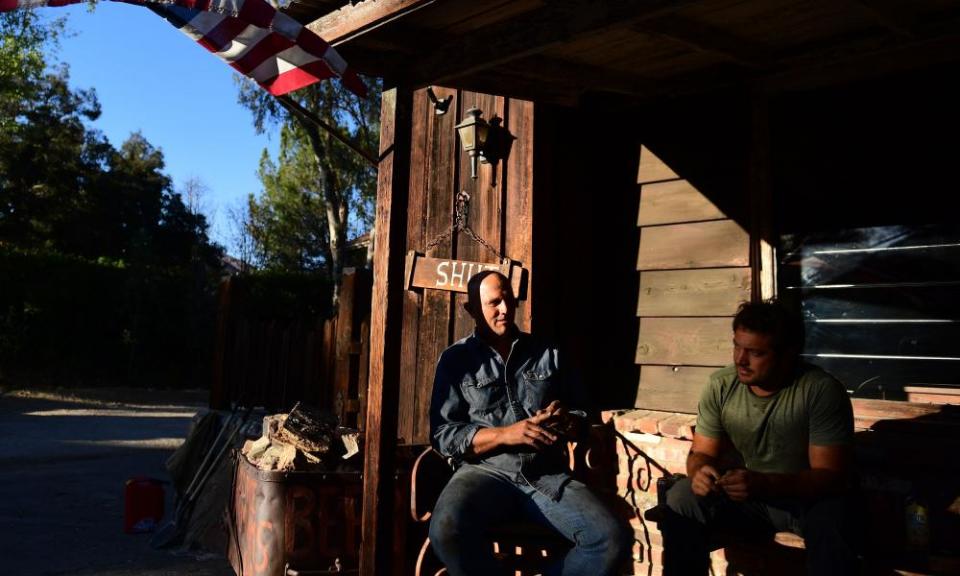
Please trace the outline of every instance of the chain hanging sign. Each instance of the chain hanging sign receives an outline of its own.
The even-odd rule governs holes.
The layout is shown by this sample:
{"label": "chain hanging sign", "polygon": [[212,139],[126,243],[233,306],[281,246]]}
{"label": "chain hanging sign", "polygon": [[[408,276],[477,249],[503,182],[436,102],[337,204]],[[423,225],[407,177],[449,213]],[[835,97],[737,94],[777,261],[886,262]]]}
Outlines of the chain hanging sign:
{"label": "chain hanging sign", "polygon": [[406,258],[405,285],[407,289],[419,288],[436,289],[466,293],[469,280],[474,275],[484,270],[497,270],[509,279],[515,294],[523,296],[523,271],[519,263],[506,258],[502,259],[501,264],[427,257],[414,251],[409,251]]}
{"label": "chain hanging sign", "polygon": [[500,263],[488,263],[462,260],[427,257],[415,251],[408,252],[405,265],[405,289],[435,289],[466,293],[469,280],[474,275],[485,270],[496,270],[508,278],[518,299],[525,299],[525,272],[520,263],[504,257],[491,245],[475,233],[466,221],[469,210],[470,195],[465,191],[461,191],[457,196],[456,202],[455,221],[448,230],[441,234],[427,245],[427,250],[434,248],[457,232],[462,231],[469,237],[492,253]]}

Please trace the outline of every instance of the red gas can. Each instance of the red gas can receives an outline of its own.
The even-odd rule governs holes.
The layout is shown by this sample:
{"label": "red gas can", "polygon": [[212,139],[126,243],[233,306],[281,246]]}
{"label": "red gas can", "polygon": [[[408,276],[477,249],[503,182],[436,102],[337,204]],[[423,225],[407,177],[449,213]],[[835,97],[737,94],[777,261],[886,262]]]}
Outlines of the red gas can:
{"label": "red gas can", "polygon": [[161,481],[146,477],[137,477],[126,480],[124,494],[124,530],[127,534],[149,532],[154,530],[162,518],[164,511],[164,489]]}

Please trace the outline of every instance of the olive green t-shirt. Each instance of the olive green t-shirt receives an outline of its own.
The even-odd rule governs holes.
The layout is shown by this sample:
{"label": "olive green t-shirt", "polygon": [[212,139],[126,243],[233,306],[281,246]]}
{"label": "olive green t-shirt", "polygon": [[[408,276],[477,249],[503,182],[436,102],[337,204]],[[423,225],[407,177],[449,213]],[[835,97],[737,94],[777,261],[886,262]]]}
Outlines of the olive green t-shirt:
{"label": "olive green t-shirt", "polygon": [[828,373],[811,364],[801,364],[796,370],[792,382],[769,397],[759,397],[738,379],[735,366],[726,367],[712,374],[708,385],[702,393],[699,403],[696,433],[713,438],[728,437],[741,455],[748,469],[768,473],[794,473],[809,468],[808,446],[850,445],[853,441],[853,419],[851,402],[842,384]]}

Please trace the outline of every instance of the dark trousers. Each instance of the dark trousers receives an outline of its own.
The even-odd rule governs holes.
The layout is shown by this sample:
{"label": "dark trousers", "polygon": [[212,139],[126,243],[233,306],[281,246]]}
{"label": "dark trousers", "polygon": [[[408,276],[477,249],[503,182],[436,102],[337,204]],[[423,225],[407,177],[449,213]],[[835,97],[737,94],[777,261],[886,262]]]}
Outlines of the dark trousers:
{"label": "dark trousers", "polygon": [[663,538],[664,554],[664,576],[690,576],[708,574],[709,552],[732,540],[769,540],[777,531],[789,531],[804,537],[807,553],[807,574],[821,576],[857,574],[857,560],[852,544],[855,533],[852,500],[847,498],[828,498],[806,505],[796,500],[779,500],[734,502],[720,494],[698,497],[692,493],[690,479],[684,478],[673,485],[667,494],[668,509],[659,524]]}

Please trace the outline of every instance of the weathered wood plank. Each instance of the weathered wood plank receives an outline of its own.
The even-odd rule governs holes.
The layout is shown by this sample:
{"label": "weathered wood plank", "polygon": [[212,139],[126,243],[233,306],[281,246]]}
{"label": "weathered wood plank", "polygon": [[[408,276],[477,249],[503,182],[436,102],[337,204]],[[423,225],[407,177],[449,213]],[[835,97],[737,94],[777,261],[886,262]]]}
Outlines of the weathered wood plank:
{"label": "weathered wood plank", "polygon": [[227,384],[228,382],[227,363],[229,344],[230,328],[232,324],[232,277],[228,276],[218,287],[218,301],[216,329],[217,333],[213,364],[213,380],[209,397],[210,407],[214,409],[224,409],[228,407],[230,395]]}
{"label": "weathered wood plank", "polygon": [[363,430],[365,425],[367,394],[367,390],[369,379],[370,347],[369,337],[370,323],[368,318],[361,323],[360,330],[360,352],[357,397],[357,428]]}
{"label": "weathered wood plank", "polygon": [[960,389],[945,387],[919,386],[905,386],[904,390],[906,393],[908,401],[919,403],[946,404],[960,404]]}
{"label": "weathered wood plank", "polygon": [[[497,188],[492,186],[493,176],[490,165],[479,165],[478,170],[478,177],[475,181],[470,177],[469,158],[466,153],[460,151],[457,143],[459,156],[459,178],[458,189],[468,190],[472,198],[467,222],[478,235],[493,247],[501,250],[501,198]],[[461,114],[467,109],[474,106],[482,110],[485,118],[490,119],[496,116],[503,118],[506,105],[504,98],[491,95],[466,91],[462,91],[459,99],[462,107]],[[461,232],[456,238],[456,258],[480,262],[494,260],[495,256],[487,249]],[[474,328],[474,322],[462,305],[466,300],[466,294],[456,294],[454,302],[454,325],[453,340],[457,340],[471,334]],[[503,180],[497,177],[498,183]]]}
{"label": "weathered wood plank", "polygon": [[745,268],[736,268],[660,271],[645,271],[640,273],[640,289],[637,316],[724,316],[733,314],[740,302],[749,301],[751,292],[751,269]]}
{"label": "weathered wood plank", "polygon": [[[509,99],[507,106],[507,127],[515,139],[505,167],[505,174],[501,185],[505,199],[501,201],[505,207],[506,223],[504,235],[505,256],[518,261],[528,270],[533,266],[532,247],[533,213],[533,193],[534,179],[533,168],[534,146],[534,106],[532,102],[515,99]],[[531,316],[533,305],[530,299],[531,292],[530,275],[527,273],[526,298],[520,301],[517,308],[515,320],[520,329],[529,332],[531,328]]]}
{"label": "weathered wood plank", "polygon": [[683,365],[704,366],[723,366],[732,362],[731,326],[729,318],[641,318],[638,347],[635,360],[637,364]]}
{"label": "weathered wood plank", "polygon": [[411,80],[417,86],[429,83],[440,83],[486,70],[541,52],[557,44],[596,34],[609,29],[626,27],[636,22],[665,15],[681,8],[692,0],[657,1],[623,0],[615,3],[601,4],[587,0],[571,0],[559,3],[552,3],[530,11],[506,22],[500,22],[460,36],[453,41],[440,46],[413,62]]}
{"label": "weathered wood plank", "polygon": [[[406,206],[407,224],[405,250],[413,248],[423,250],[428,241],[425,229],[427,220],[425,216],[428,185],[432,173],[429,151],[432,134],[430,127],[434,115],[425,90],[414,91],[412,114],[408,201]],[[412,438],[415,419],[414,413],[416,401],[419,334],[423,296],[420,292],[403,290],[404,295],[401,346],[400,391],[399,395],[397,436],[404,439]],[[440,89],[437,96],[444,95],[444,91]]]}
{"label": "weathered wood plank", "polygon": [[406,213],[408,182],[411,94],[403,88],[384,89],[381,107],[381,134],[375,224],[374,282],[372,299],[369,386],[367,404],[362,520],[362,545],[360,555],[360,573],[365,576],[390,573],[393,537],[394,481],[397,420],[396,406],[399,394],[402,309],[404,291],[395,289],[403,281],[406,228]]}
{"label": "weathered wood plank", "polygon": [[675,179],[680,178],[672,169],[657,156],[645,146],[641,146],[640,159],[637,181],[640,184]]}
{"label": "weathered wood plank", "polygon": [[934,404],[916,403],[858,398],[850,399],[853,405],[857,428],[871,428],[879,422],[894,420],[912,420],[936,422],[953,422],[957,421],[948,414],[943,414],[943,407]]}
{"label": "weathered wood plank", "polygon": [[649,365],[641,367],[639,385],[634,407],[650,410],[696,414],[699,397],[709,378],[710,374],[717,369],[712,367],[674,366],[656,366]]}
{"label": "weathered wood plank", "polygon": [[[435,364],[440,354],[450,342],[451,297],[449,293],[427,290],[423,296],[417,348],[416,371],[416,381],[414,393],[403,401],[411,403],[412,425],[409,435],[404,436],[404,442],[419,444],[429,443],[429,428],[428,413],[432,391]],[[455,127],[459,115],[451,113],[441,116],[435,115],[429,106],[429,114],[427,185],[425,211],[419,217],[425,221],[425,242],[429,243],[442,233],[448,230],[454,219],[456,159],[459,151]],[[453,238],[449,238],[437,245],[426,255],[441,258],[454,258]],[[453,89],[436,87],[435,92],[438,98],[454,95],[455,100],[459,101],[459,94]]]}
{"label": "weathered wood plank", "polygon": [[687,45],[699,51],[712,52],[726,57],[737,63],[754,68],[770,68],[774,63],[774,59],[770,55],[767,47],[755,44],[735,35],[730,34],[722,29],[705,25],[695,20],[674,15],[670,15],[651,21],[639,27],[643,31],[662,35]]}
{"label": "weathered wood plank", "polygon": [[652,270],[721,267],[738,267],[749,266],[749,234],[733,220],[716,221],[648,227],[641,229],[640,243],[637,266],[638,270]]}
{"label": "weathered wood plank", "polygon": [[399,17],[435,2],[435,0],[379,0],[375,2],[362,2],[355,4],[349,4],[318,19],[311,23],[307,27],[329,43],[334,45],[340,42],[345,41],[377,26],[382,23]]}
{"label": "weathered wood plank", "polygon": [[637,225],[641,226],[723,219],[728,217],[687,180],[674,180],[641,185],[640,190],[640,205]]}
{"label": "weathered wood plank", "polygon": [[354,339],[353,330],[354,304],[356,293],[356,282],[357,276],[355,272],[345,272],[342,276],[337,317],[338,317],[335,348],[335,371],[333,385],[333,397],[336,413],[341,422],[346,421],[345,402],[350,399],[349,393],[350,383],[350,361],[351,345]]}

